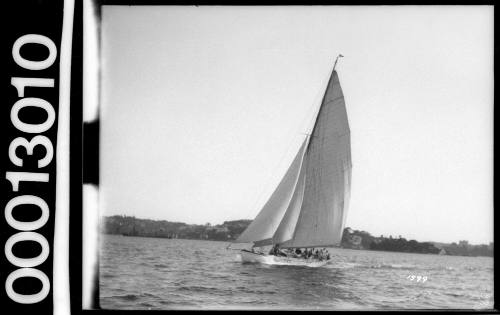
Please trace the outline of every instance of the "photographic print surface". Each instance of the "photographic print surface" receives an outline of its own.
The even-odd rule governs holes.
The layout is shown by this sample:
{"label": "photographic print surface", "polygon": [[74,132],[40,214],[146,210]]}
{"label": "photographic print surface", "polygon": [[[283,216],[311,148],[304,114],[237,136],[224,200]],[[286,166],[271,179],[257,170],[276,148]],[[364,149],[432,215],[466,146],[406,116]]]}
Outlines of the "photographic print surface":
{"label": "photographic print surface", "polygon": [[125,6],[103,5],[99,29],[100,96],[99,101],[99,304],[104,309],[315,309],[340,310],[421,309],[492,309],[493,303],[493,7],[483,6],[397,6],[377,7],[311,6],[263,7]]}

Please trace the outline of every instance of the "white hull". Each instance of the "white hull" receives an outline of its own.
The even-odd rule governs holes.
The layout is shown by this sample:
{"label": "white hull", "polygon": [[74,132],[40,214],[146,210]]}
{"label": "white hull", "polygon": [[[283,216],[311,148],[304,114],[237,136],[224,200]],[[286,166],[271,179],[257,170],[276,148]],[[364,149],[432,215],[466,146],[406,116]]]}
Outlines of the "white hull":
{"label": "white hull", "polygon": [[285,257],[281,257],[270,255],[261,254],[248,252],[249,251],[240,251],[240,255],[242,263],[259,263],[273,265],[290,265],[297,266],[320,267],[326,265],[329,261],[324,260],[322,261],[310,259],[306,259]]}

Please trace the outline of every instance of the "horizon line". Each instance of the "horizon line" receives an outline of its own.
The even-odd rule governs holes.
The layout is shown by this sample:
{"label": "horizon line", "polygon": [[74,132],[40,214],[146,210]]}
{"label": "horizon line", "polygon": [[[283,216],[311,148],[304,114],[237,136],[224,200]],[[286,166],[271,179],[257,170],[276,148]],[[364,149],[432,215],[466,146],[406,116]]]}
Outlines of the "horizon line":
{"label": "horizon line", "polygon": [[[112,215],[101,215],[100,218],[117,216],[128,217],[132,217],[141,220],[161,221],[165,221],[175,223],[182,223],[188,225],[197,225],[206,226],[207,223],[213,226],[221,225],[225,222],[235,221],[239,221],[244,220],[253,221],[253,219],[245,219],[225,220],[224,222],[217,224],[213,224],[209,222],[205,223],[206,224],[189,223],[178,221],[170,221],[166,219],[160,219],[142,218],[131,215],[119,214]],[[432,241],[424,241],[413,239],[416,241],[423,243],[430,243],[451,244],[455,243],[457,244],[461,241],[467,241],[469,245],[488,245],[491,243],[495,244],[493,240],[486,243],[470,243],[468,239],[464,239],[452,242]],[[382,233],[380,236],[376,236],[367,231],[363,230],[358,230],[351,227],[347,226],[343,229],[349,228],[356,231],[365,232],[369,234],[374,237],[379,237],[384,236],[384,238],[388,238],[393,236],[391,233],[386,236]],[[407,239],[401,235],[397,235],[404,239]],[[411,238],[407,240],[412,240]],[[392,237],[395,238],[397,237]]]}

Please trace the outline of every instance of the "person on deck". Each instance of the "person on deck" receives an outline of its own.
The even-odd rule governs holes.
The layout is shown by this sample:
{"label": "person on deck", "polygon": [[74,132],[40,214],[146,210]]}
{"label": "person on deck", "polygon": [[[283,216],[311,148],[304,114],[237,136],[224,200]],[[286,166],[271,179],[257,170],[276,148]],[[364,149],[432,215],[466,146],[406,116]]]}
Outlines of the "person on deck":
{"label": "person on deck", "polygon": [[324,256],[325,260],[329,260],[330,258],[330,254],[326,248],[324,248]]}
{"label": "person on deck", "polygon": [[278,250],[276,255],[279,256],[286,257],[287,255],[283,250],[279,249]]}
{"label": "person on deck", "polygon": [[329,256],[328,251],[326,248],[325,248],[323,248],[323,258],[326,260],[328,260],[328,254]]}
{"label": "person on deck", "polygon": [[274,245],[271,249],[269,253],[269,255],[277,255],[277,254],[279,251],[278,244],[277,244],[275,245]]}

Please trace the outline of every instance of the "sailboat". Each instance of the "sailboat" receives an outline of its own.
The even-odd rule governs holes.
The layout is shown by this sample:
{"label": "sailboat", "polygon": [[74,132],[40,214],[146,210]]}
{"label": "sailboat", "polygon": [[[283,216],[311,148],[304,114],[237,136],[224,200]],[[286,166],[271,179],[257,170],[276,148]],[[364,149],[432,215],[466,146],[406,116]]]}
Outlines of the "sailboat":
{"label": "sailboat", "polygon": [[321,266],[328,262],[324,261],[277,256],[254,251],[254,247],[277,246],[282,249],[307,248],[323,248],[336,247],[340,244],[349,204],[352,168],[350,142],[350,132],[344,98],[337,73],[335,69],[340,54],[335,61],[322,101],[317,112],[312,130],[307,134],[287,171],[274,191],[253,221],[233,243],[253,243],[252,250],[240,249],[241,262],[254,262],[270,264]]}

